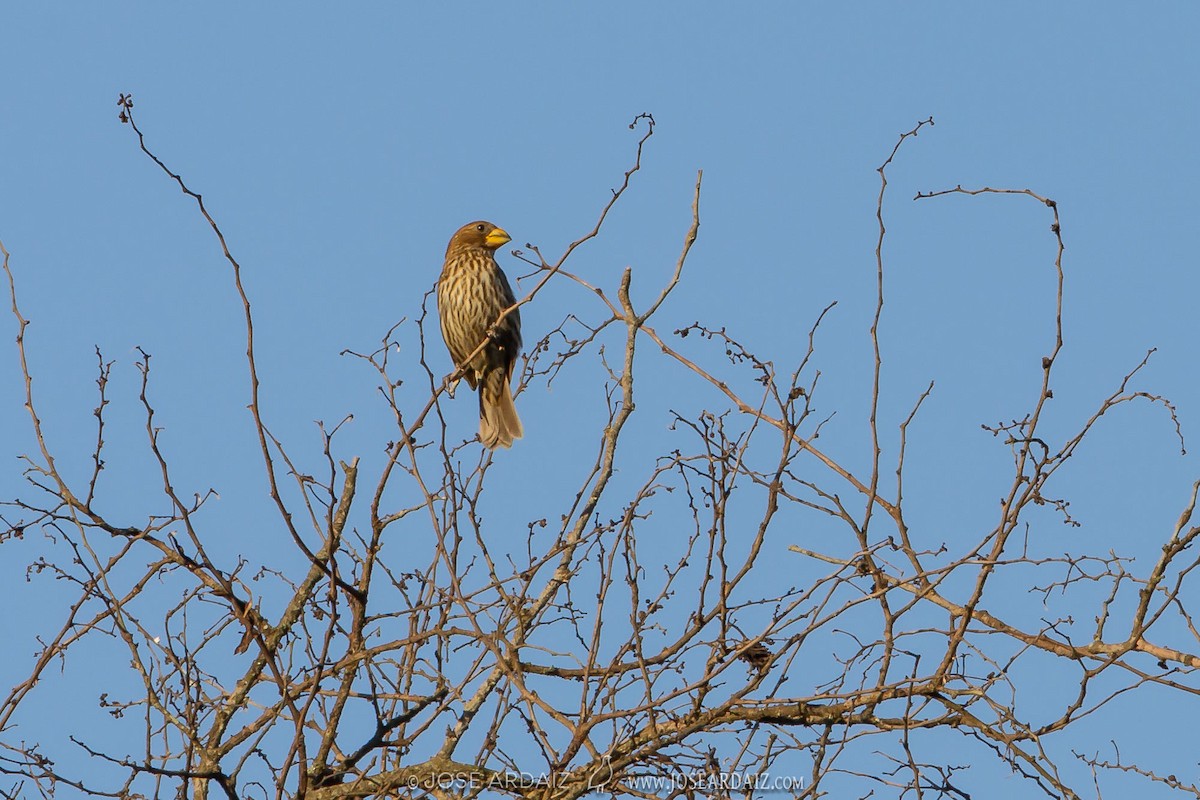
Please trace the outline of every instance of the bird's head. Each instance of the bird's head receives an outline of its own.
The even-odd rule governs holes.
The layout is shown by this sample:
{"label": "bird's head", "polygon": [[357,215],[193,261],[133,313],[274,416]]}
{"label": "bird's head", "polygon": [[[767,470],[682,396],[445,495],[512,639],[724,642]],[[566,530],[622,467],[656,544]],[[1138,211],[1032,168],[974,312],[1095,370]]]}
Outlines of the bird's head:
{"label": "bird's head", "polygon": [[475,221],[461,227],[451,239],[447,252],[463,247],[480,248],[493,252],[498,248],[511,240],[511,236],[504,230],[492,223],[485,221]]}

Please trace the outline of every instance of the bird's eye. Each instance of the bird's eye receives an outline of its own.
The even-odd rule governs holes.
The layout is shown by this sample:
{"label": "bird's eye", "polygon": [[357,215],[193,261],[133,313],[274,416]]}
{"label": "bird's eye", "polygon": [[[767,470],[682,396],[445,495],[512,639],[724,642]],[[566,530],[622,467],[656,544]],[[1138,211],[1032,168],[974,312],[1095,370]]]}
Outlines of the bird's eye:
{"label": "bird's eye", "polygon": [[476,226],[476,230],[481,232],[485,230],[485,226],[482,224],[480,224]]}

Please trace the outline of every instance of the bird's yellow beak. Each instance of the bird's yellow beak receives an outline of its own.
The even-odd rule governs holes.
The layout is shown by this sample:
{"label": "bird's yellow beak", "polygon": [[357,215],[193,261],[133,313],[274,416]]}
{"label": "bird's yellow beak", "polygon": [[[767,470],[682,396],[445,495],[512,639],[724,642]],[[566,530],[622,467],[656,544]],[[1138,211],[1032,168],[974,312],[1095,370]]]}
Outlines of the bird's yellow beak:
{"label": "bird's yellow beak", "polygon": [[493,249],[498,248],[511,240],[511,236],[504,230],[497,227],[487,234],[485,241],[486,246]]}

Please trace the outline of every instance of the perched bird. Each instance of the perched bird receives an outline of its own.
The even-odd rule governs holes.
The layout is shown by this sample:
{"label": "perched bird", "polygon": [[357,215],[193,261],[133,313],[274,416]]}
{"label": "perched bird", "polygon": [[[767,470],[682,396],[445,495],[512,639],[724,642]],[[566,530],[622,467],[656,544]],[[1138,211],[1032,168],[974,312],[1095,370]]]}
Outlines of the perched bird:
{"label": "perched bird", "polygon": [[519,310],[515,309],[499,323],[489,339],[488,332],[504,310],[514,305],[516,300],[508,280],[494,258],[495,250],[512,239],[508,233],[490,222],[476,221],[463,226],[451,237],[437,288],[437,301],[442,335],[455,365],[464,368],[464,376],[471,388],[479,390],[480,439],[486,448],[510,447],[514,439],[523,437],[523,429],[514,405],[510,383],[521,345]]}

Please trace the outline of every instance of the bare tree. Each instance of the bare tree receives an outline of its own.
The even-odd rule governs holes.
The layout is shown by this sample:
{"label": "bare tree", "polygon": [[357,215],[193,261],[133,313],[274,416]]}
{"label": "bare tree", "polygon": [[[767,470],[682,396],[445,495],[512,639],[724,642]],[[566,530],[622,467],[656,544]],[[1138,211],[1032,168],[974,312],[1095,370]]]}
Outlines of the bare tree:
{"label": "bare tree", "polygon": [[[73,588],[77,598],[0,705],[0,792],[9,797],[70,792],[109,797],[187,796],[340,798],[386,796],[575,798],[598,791],[615,796],[882,796],[967,798],[979,790],[968,766],[993,762],[1049,797],[1097,796],[1113,770],[1200,797],[1200,788],[1159,766],[1074,748],[1074,732],[1118,696],[1151,689],[1195,695],[1196,635],[1187,600],[1197,483],[1154,564],[1137,566],[1116,552],[1045,554],[1024,536],[1030,515],[1043,506],[1074,522],[1050,482],[1107,412],[1139,399],[1176,411],[1164,397],[1131,388],[1149,353],[1068,437],[1052,438],[1042,422],[1062,344],[1063,243],[1056,203],[1032,190],[954,188],[917,195],[924,203],[954,195],[1005,194],[1044,205],[1056,246],[1046,254],[1058,274],[1055,334],[1027,409],[988,430],[1011,449],[1012,467],[992,527],[948,542],[905,521],[906,499],[937,489],[904,482],[909,429],[933,387],[904,410],[893,449],[881,422],[901,407],[884,390],[880,337],[884,301],[887,171],[908,140],[934,123],[929,118],[902,135],[880,168],[868,466],[817,445],[827,417],[816,412],[820,373],[812,365],[824,313],[810,323],[805,356],[782,371],[718,323],[658,330],[656,314],[681,281],[701,222],[701,175],[697,174],[691,215],[671,277],[648,303],[631,299],[629,268],[613,283],[570,272],[573,253],[596,236],[639,172],[655,120],[640,114],[633,162],[589,229],[552,260],[532,245],[517,253],[537,280],[515,307],[534,302],[548,281],[575,282],[590,296],[528,350],[517,391],[578,378],[568,365],[589,357],[603,364],[608,413],[591,453],[563,453],[585,477],[571,497],[529,497],[525,540],[490,538],[486,516],[493,456],[448,427],[441,412],[452,380],[440,351],[426,359],[429,294],[416,319],[398,323],[372,352],[348,353],[374,372],[395,425],[382,470],[362,475],[357,457],[338,457],[339,425],[321,426],[323,452],[300,454],[272,434],[260,397],[254,319],[240,264],[199,193],[150,148],[124,94],[119,111],[143,151],[210,225],[243,308],[251,419],[275,518],[246,524],[280,531],[304,567],[295,571],[212,556],[204,493],[178,488],[152,398],[151,355],[139,359],[146,448],[161,474],[160,494],[139,506],[102,511],[110,363],[98,352],[96,427],[88,477],[77,481],[60,468],[41,419],[9,252],[3,250],[29,418],[38,449],[25,456],[27,491],[6,505],[4,538],[41,537],[35,570]],[[96,651],[124,654],[130,674],[90,676],[109,725],[71,730],[72,748],[50,750],[20,733],[33,697],[55,690],[58,666]],[[695,417],[641,404],[636,378],[650,356],[718,403]],[[679,445],[650,459],[641,456],[625,431],[634,412],[673,418]],[[1067,687],[1053,709],[1020,702],[1029,675],[1052,676]],[[1012,585],[1046,598],[1047,616],[1034,618],[1008,602]],[[793,535],[802,519],[839,531],[816,542]],[[419,346],[419,367],[396,366],[401,341]]]}

